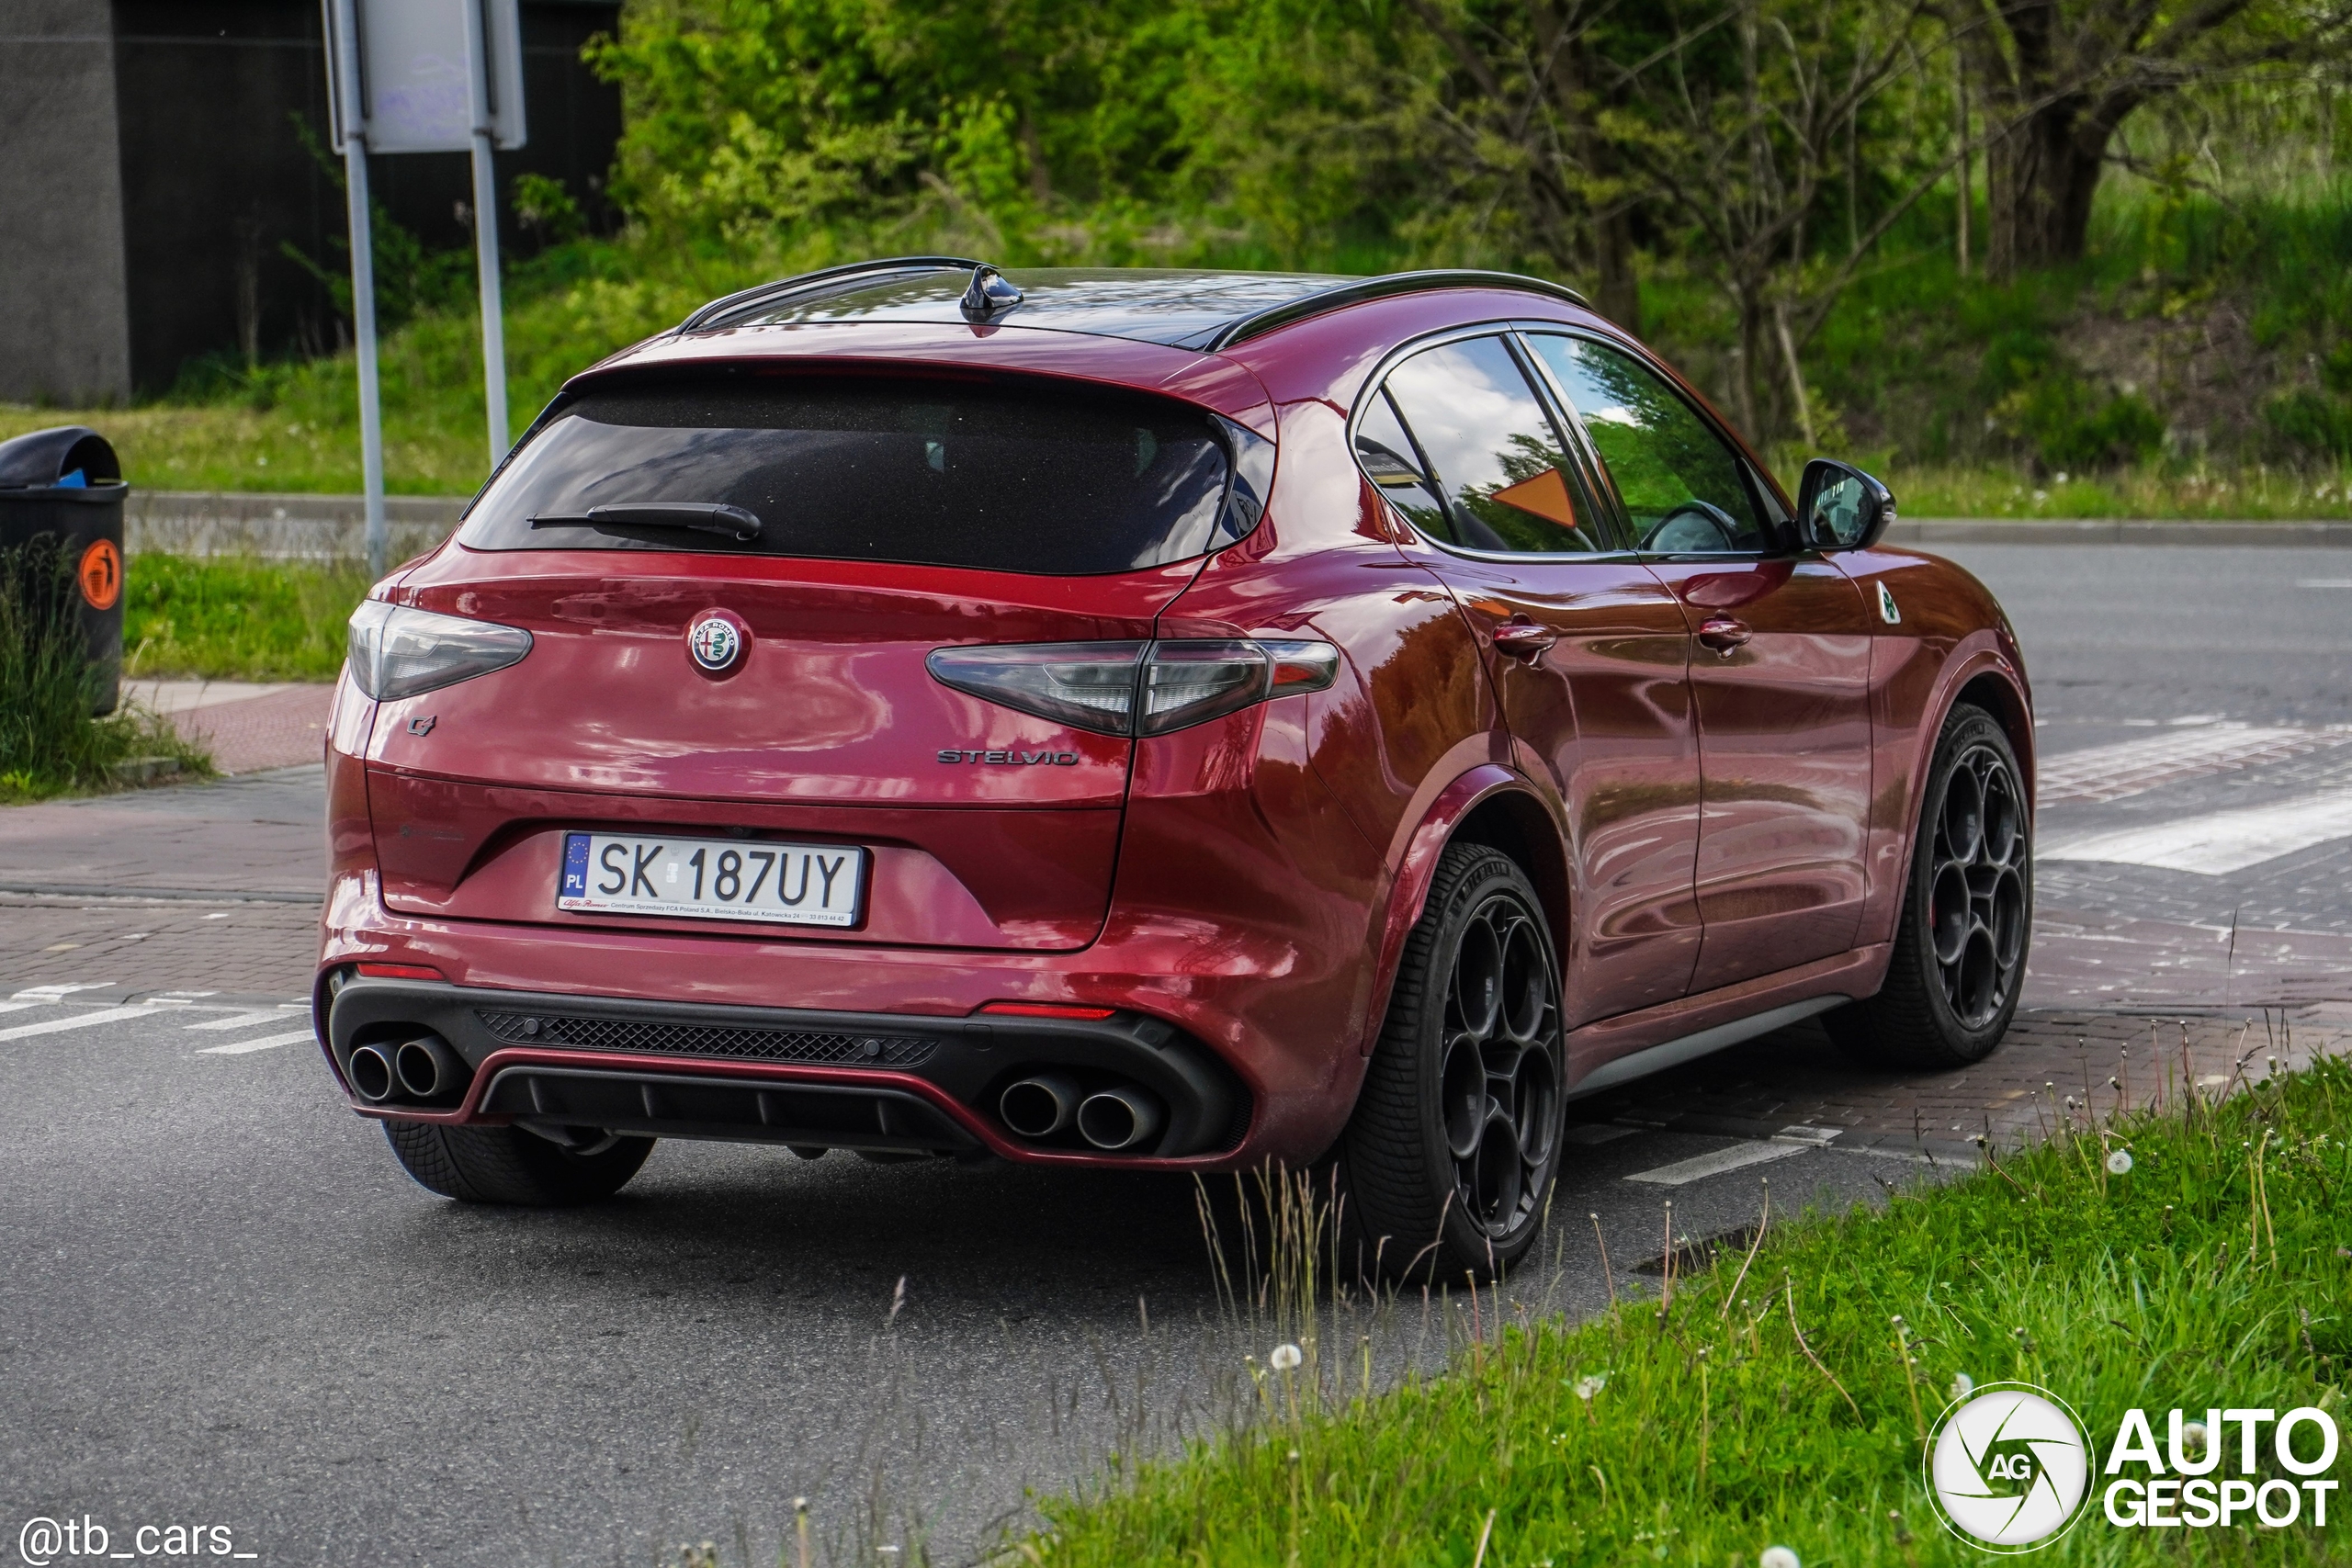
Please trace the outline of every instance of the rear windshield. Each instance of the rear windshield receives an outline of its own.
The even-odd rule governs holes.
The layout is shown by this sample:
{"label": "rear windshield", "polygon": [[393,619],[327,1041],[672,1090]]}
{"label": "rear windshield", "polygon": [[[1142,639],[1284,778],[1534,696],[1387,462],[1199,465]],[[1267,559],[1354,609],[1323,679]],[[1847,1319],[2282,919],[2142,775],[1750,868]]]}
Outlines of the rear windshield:
{"label": "rear windshield", "polygon": [[[593,390],[568,402],[526,443],[470,510],[458,540],[475,549],[585,548],[686,550],[945,565],[1051,575],[1093,574],[1151,567],[1199,555],[1248,531],[1255,508],[1228,504],[1228,436],[1210,416],[1175,403],[1097,391],[967,382],[765,379]],[[745,513],[757,521],[755,536],[741,539]]]}

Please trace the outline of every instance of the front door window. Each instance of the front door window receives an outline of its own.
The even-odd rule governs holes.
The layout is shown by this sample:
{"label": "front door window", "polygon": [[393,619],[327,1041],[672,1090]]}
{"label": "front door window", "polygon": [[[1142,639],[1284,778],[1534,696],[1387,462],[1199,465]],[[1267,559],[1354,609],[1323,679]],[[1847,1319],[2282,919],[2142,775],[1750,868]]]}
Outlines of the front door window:
{"label": "front door window", "polygon": [[1684,399],[1650,369],[1619,349],[1584,339],[1545,334],[1530,337],[1530,344],[1582,420],[1589,436],[1619,491],[1638,547],[1651,555],[1764,553],[1772,548],[1772,536],[1740,460]]}

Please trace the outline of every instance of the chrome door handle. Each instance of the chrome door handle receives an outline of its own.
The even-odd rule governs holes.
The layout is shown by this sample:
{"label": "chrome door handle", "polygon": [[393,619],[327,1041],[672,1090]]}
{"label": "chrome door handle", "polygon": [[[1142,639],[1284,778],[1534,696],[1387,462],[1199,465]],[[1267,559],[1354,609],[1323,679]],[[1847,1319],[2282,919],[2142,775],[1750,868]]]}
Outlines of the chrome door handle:
{"label": "chrome door handle", "polygon": [[1748,641],[1752,635],[1751,630],[1744,624],[1729,616],[1712,616],[1702,624],[1696,634],[1700,642],[1725,658]]}
{"label": "chrome door handle", "polygon": [[1490,640],[1498,651],[1510,657],[1526,660],[1535,659],[1558,640],[1559,634],[1555,628],[1540,624],[1514,621],[1496,625],[1490,632]]}

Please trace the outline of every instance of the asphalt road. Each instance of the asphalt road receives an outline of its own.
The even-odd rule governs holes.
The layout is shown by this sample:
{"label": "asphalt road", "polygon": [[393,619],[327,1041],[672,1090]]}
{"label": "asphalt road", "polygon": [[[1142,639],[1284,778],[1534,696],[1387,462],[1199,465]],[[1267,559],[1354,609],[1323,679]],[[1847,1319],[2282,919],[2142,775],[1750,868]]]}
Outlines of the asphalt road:
{"label": "asphalt road", "polygon": [[[482,1211],[445,1203],[406,1181],[375,1130],[341,1108],[310,1044],[233,1049],[300,1029],[268,1009],[88,1006],[22,997],[0,1016],[0,1563],[12,1562],[25,1520],[92,1517],[126,1551],[141,1525],[220,1524],[260,1563],[674,1563],[680,1543],[714,1540],[726,1562],[773,1562],[802,1495],[831,1561],[963,1561],[1022,1510],[1024,1487],[1058,1490],[1093,1472],[1102,1452],[1218,1423],[1247,1351],[1263,1356],[1276,1332],[1220,1310],[1189,1182],[934,1165],[876,1167],[839,1153],[809,1164],[780,1151],[666,1143],[616,1202],[564,1213]],[[2352,589],[2299,586],[2352,580],[2352,551],[1976,546],[1953,551],[2002,592],[2027,644],[2053,752],[2129,743],[2175,720],[2317,728],[2352,719]],[[1579,1145],[1556,1205],[1555,1251],[1504,1292],[1533,1308],[1589,1309],[1603,1298],[1587,1211],[1600,1213],[1620,1280],[1660,1250],[1667,1198],[1679,1233],[1703,1238],[1751,1222],[1764,1176],[1782,1204],[1869,1199],[1928,1169],[1883,1154],[1611,1124]],[[2172,780],[2128,800],[2081,806],[2083,826],[2217,809],[2257,766]],[[1415,1296],[1365,1318],[1388,1362],[1442,1352],[1446,1325]],[[1668,1186],[1627,1179],[1702,1155],[1756,1156],[1772,1159]],[[2124,866],[2078,891],[2129,905],[2172,871]],[[2278,893],[2283,914],[2317,922],[2342,911],[2342,886]],[[2279,767],[2334,768],[2324,735]],[[2343,839],[2297,852],[2343,854]]]}

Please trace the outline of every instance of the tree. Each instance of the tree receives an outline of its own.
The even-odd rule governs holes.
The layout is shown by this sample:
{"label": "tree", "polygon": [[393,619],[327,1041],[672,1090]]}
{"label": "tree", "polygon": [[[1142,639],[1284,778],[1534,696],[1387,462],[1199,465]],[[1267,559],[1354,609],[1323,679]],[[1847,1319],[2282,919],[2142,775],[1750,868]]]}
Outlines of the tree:
{"label": "tree", "polygon": [[2352,5],[2341,0],[1943,0],[1945,17],[1982,98],[1987,124],[1987,190],[1991,220],[1988,263],[1995,275],[2078,260],[2084,253],[2093,202],[2118,131],[2129,115],[2154,98],[2275,63],[2341,51],[2352,38]]}

